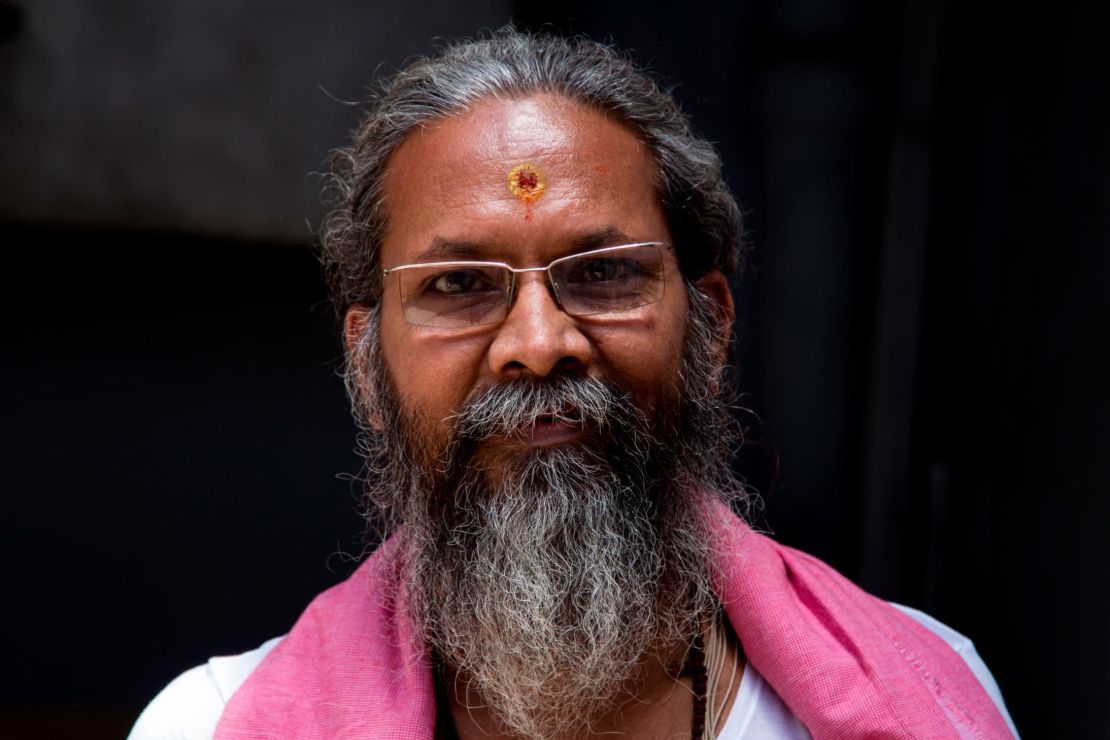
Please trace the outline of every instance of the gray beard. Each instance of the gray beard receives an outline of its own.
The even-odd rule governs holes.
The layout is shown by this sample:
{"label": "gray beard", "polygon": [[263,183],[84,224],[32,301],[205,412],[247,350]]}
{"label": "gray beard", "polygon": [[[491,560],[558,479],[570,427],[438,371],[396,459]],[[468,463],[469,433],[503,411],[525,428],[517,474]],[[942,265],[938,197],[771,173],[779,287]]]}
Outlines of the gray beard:
{"label": "gray beard", "polygon": [[[487,705],[502,731],[535,738],[580,737],[592,720],[632,696],[644,656],[690,642],[718,607],[713,591],[708,539],[698,512],[706,499],[738,491],[726,459],[736,432],[727,408],[716,399],[718,327],[708,301],[693,289],[681,377],[649,419],[619,387],[579,375],[516,381],[484,390],[456,414],[450,441],[438,444],[400,404],[377,350],[377,316],[372,316],[355,391],[356,404],[375,424],[362,441],[367,460],[368,513],[376,514],[386,532],[397,530],[403,539],[410,617],[449,674],[457,677],[457,696],[468,706]],[[579,443],[490,454],[487,441],[513,435],[543,416],[582,426],[586,437]]]}

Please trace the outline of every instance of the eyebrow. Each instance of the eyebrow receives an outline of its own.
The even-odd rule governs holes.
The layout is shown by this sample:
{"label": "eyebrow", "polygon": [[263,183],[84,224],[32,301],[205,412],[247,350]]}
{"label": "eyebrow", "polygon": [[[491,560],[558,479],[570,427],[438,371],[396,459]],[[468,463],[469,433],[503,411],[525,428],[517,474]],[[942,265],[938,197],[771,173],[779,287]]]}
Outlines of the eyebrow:
{"label": "eyebrow", "polygon": [[455,259],[475,259],[482,256],[484,250],[482,244],[475,242],[451,240],[436,237],[428,247],[414,257],[414,262]]}
{"label": "eyebrow", "polygon": [[[480,242],[447,239],[436,237],[427,248],[415,256],[414,262],[448,260],[489,260],[489,246]],[[613,246],[637,241],[616,227],[610,226],[568,238],[569,254],[607,246]]]}
{"label": "eyebrow", "polygon": [[570,241],[572,251],[585,251],[591,249],[635,242],[640,241],[628,235],[616,227],[610,226],[602,229],[584,234]]}

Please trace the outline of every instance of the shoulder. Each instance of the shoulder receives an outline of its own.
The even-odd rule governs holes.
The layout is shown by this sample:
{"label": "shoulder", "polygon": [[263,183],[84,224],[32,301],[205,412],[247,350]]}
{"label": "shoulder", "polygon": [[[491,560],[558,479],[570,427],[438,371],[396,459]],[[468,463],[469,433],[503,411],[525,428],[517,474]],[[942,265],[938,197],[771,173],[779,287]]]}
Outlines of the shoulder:
{"label": "shoulder", "polygon": [[887,602],[892,606],[898,609],[938,636],[945,640],[956,652],[962,656],[975,653],[972,641],[966,636],[926,613],[918,609],[893,602]]}
{"label": "shoulder", "polygon": [[[736,699],[719,737],[723,740],[741,740],[745,738],[757,738],[761,740],[803,740],[812,737],[770,684],[749,664],[745,668]],[[913,619],[945,641],[966,663],[998,708],[1014,736],[1019,737],[994,678],[976,651],[971,639],[922,611],[898,604],[890,604]]]}
{"label": "shoulder", "polygon": [[1018,734],[1004,702],[1000,689],[991,672],[977,652],[971,639],[947,625],[922,611],[896,603],[890,602],[893,606],[909,616],[944,640],[965,662],[999,710],[1016,739]]}
{"label": "shoulder", "polygon": [[226,703],[251,673],[280,641],[280,637],[268,641],[255,649],[238,655],[211,658],[207,663],[188,670],[169,683],[150,703],[139,717],[129,736],[129,740],[195,740],[212,737]]}

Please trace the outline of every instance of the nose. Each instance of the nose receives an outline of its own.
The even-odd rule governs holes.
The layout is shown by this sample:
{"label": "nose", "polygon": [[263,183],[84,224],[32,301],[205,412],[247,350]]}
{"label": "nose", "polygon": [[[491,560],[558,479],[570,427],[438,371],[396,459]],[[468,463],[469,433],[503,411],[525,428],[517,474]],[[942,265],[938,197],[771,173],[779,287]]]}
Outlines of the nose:
{"label": "nose", "polygon": [[490,368],[497,376],[506,378],[522,375],[547,376],[557,372],[582,372],[589,366],[592,350],[591,343],[574,319],[559,308],[549,290],[546,276],[542,273],[519,275],[515,299],[508,315],[500,327],[488,351]]}

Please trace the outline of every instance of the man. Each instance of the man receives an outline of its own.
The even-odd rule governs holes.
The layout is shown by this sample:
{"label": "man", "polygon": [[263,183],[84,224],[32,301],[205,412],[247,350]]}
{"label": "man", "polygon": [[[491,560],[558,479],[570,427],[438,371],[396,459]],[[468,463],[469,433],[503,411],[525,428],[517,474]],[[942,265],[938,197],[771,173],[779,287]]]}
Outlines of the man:
{"label": "man", "polygon": [[410,65],[391,80],[340,157],[333,183],[338,200],[322,234],[323,263],[346,333],[349,389],[363,430],[368,507],[389,539],[349,580],[317,598],[287,636],[239,657],[219,658],[178,678],[147,708],[132,737],[506,737],[573,738],[616,733],[635,738],[720,737],[1008,737],[1013,731],[994,682],[966,639],[923,614],[877,601],[816,560],[752,533],[731,511],[744,503],[727,458],[739,438],[720,393],[733,306],[724,275],[740,262],[741,215],[722,180],[717,152],[694,133],[673,100],[613,51],[601,45],[503,31]]}

